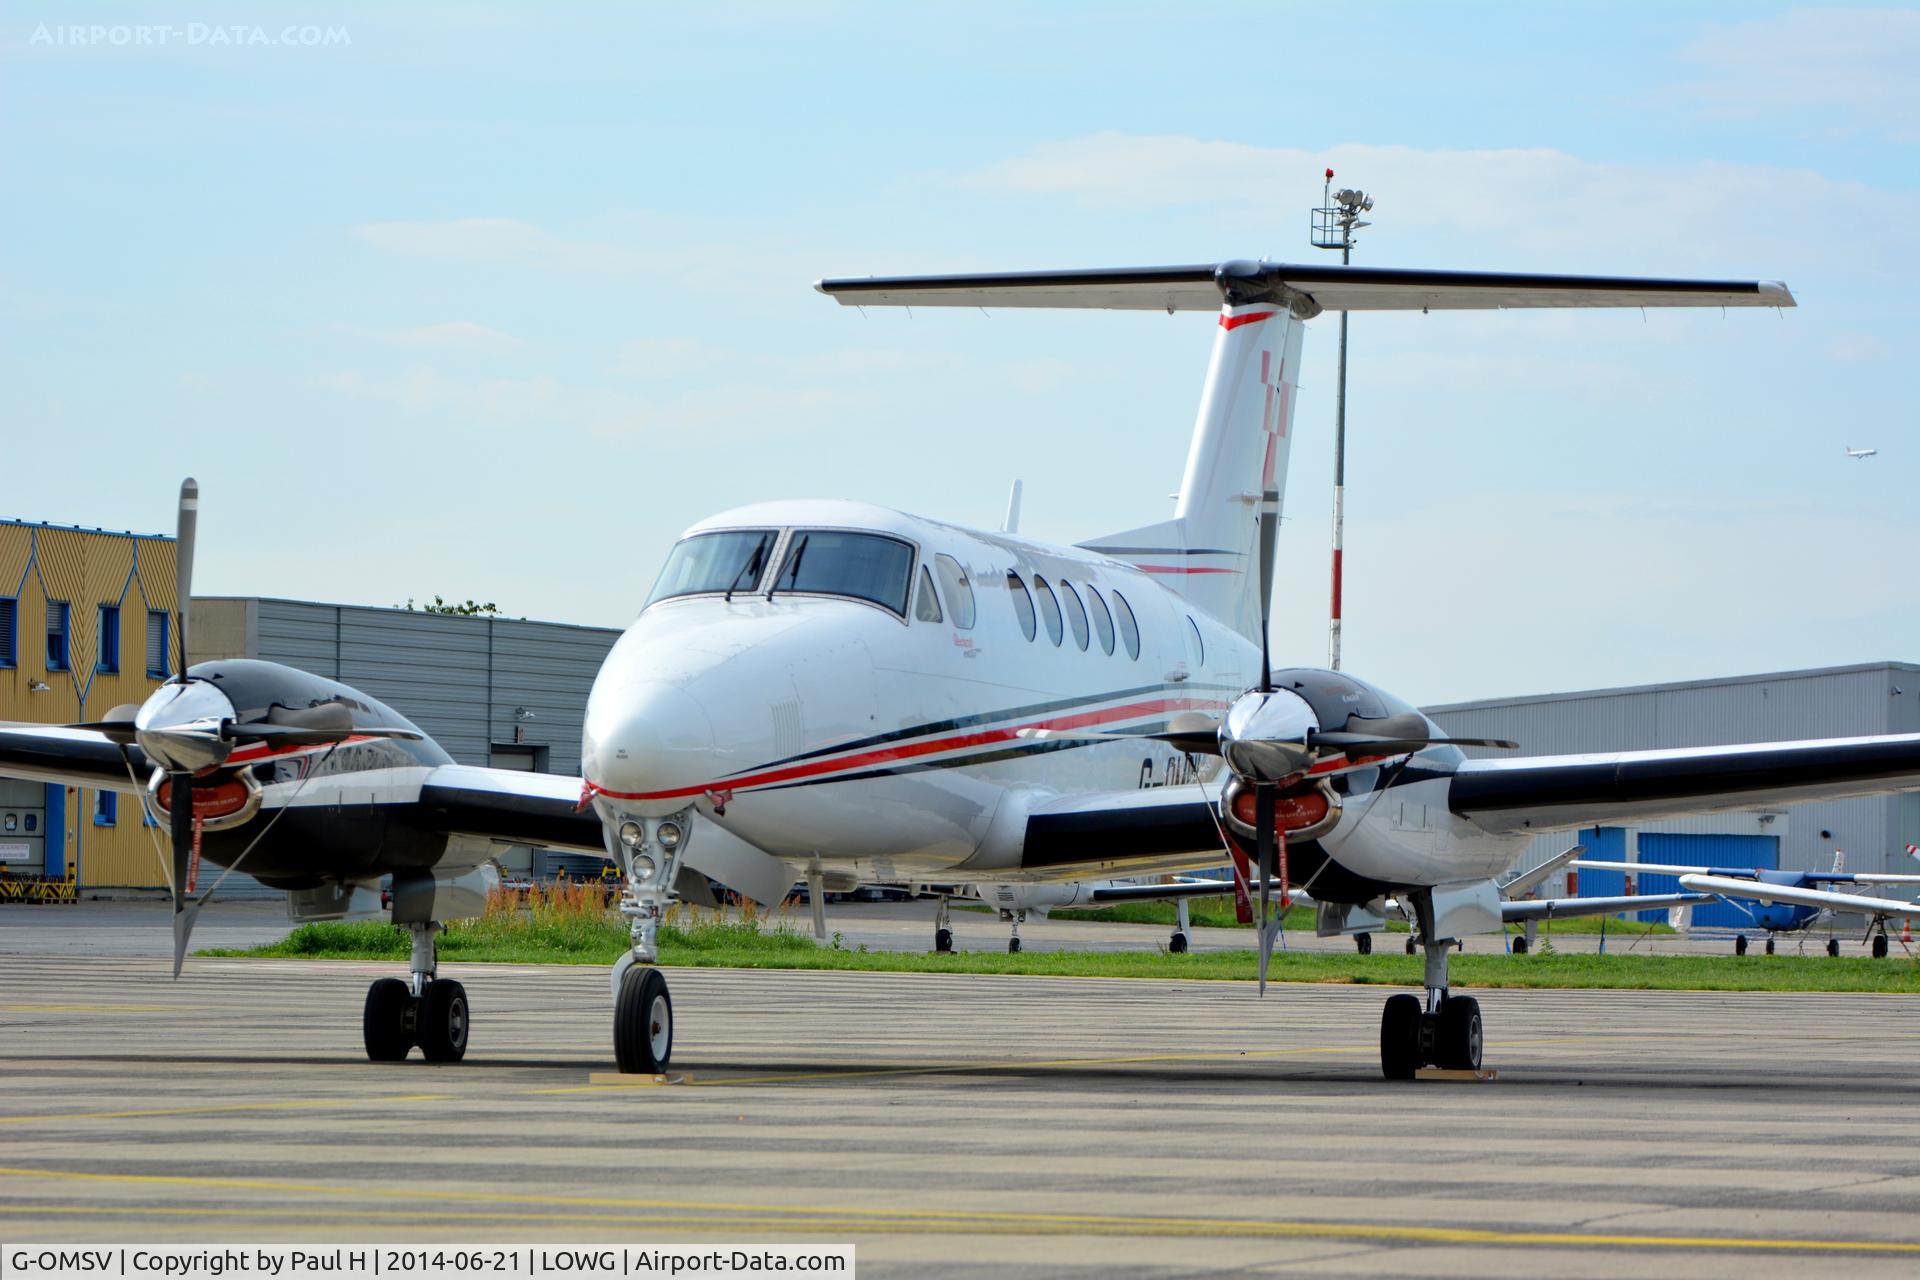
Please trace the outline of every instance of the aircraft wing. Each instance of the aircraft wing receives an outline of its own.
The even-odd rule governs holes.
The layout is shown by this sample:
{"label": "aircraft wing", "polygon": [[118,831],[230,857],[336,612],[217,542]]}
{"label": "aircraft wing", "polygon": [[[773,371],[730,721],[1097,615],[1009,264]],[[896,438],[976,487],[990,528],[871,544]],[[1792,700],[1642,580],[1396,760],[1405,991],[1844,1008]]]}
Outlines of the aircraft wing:
{"label": "aircraft wing", "polygon": [[1102,876],[1197,870],[1219,866],[1228,858],[1217,822],[1215,799],[1199,783],[1080,795],[1042,802],[1028,813],[1021,869],[1040,872],[1053,879],[1094,879]]}
{"label": "aircraft wing", "polygon": [[1091,890],[1089,902],[1094,905],[1104,905],[1119,902],[1175,900],[1186,898],[1214,896],[1231,896],[1235,889],[1234,881],[1192,880],[1181,880],[1170,883],[1156,884],[1109,884],[1097,885]]}
{"label": "aircraft wing", "polygon": [[1610,914],[1693,904],[1712,900],[1713,895],[1705,891],[1669,894],[1560,898],[1556,899],[1505,901],[1501,903],[1503,922],[1545,921],[1553,919]]}
{"label": "aircraft wing", "polygon": [[414,817],[419,824],[443,831],[503,841],[606,854],[599,817],[592,809],[580,809],[582,779],[575,777],[463,765],[445,765],[434,769],[423,782]]}
{"label": "aircraft wing", "polygon": [[1453,776],[1449,794],[1450,810],[1490,832],[1546,831],[1633,820],[1920,790],[1920,734],[1910,734],[1593,754],[1468,760]]}
{"label": "aircraft wing", "polygon": [[1680,876],[1682,888],[1724,897],[1782,903],[1864,913],[1871,916],[1884,916],[1920,918],[1920,903],[1796,887],[1775,885],[1720,876],[1695,874]]}
{"label": "aircraft wing", "polygon": [[138,745],[123,749],[97,731],[36,724],[0,723],[0,776],[53,784],[132,792],[141,790],[151,769]]}
{"label": "aircraft wing", "polygon": [[1321,310],[1400,310],[1525,308],[1795,306],[1790,290],[1778,282],[1730,281],[1450,271],[1234,261],[1156,267],[823,279],[814,287],[844,305],[1019,307],[1216,311],[1222,305],[1223,289],[1232,288],[1249,301],[1286,297],[1307,318]]}

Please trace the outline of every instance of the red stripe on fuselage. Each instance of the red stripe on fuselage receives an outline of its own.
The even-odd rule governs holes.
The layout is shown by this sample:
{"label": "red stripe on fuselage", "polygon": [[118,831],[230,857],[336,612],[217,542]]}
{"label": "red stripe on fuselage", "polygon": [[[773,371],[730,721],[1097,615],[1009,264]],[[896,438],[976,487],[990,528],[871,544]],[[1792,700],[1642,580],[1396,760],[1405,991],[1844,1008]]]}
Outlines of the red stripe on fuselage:
{"label": "red stripe on fuselage", "polygon": [[699,796],[722,785],[735,791],[793,781],[839,771],[911,759],[956,750],[1017,740],[1021,730],[1085,728],[1170,711],[1196,709],[1196,699],[1180,698],[1147,701],[1011,726],[970,732],[768,771],[729,780],[652,792],[618,792],[587,782],[593,793],[623,800],[652,800]]}
{"label": "red stripe on fuselage", "polygon": [[1203,574],[1238,573],[1237,569],[1221,567],[1186,566],[1159,566],[1133,562],[1135,567],[1143,572],[1154,574],[1192,575]]}

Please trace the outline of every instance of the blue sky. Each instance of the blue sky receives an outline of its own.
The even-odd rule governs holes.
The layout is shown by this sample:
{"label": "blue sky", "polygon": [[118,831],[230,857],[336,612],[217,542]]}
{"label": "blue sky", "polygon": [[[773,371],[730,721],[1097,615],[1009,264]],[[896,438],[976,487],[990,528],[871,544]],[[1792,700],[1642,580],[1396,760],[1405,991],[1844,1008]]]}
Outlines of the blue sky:
{"label": "blue sky", "polygon": [[[821,274],[1316,257],[1305,231],[1326,164],[1379,201],[1355,255],[1360,264],[1782,278],[1802,303],[1792,312],[1360,316],[1353,322],[1346,667],[1421,702],[1912,656],[1920,615],[1906,572],[1920,543],[1909,381],[1920,215],[1920,11],[1744,5],[1194,5],[710,6],[138,6],[14,4],[0,12],[0,411],[9,457],[0,516],[155,530],[170,528],[174,482],[190,470],[206,492],[197,589],[383,604],[436,593],[496,600],[513,614],[614,626],[629,621],[676,533],[713,510],[781,495],[859,497],[966,523],[995,524],[1012,478],[1025,479],[1025,531],[1066,542],[1163,518],[1179,478],[1212,326],[1193,316],[848,312],[807,288]],[[1274,646],[1282,661],[1324,662],[1335,324],[1310,327],[1284,533]]]}

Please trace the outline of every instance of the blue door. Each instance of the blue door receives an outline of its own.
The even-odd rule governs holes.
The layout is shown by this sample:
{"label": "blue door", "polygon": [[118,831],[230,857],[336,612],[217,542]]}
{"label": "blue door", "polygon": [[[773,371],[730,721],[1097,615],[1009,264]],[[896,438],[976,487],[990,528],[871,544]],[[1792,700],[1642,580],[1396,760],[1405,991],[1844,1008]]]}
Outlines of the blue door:
{"label": "blue door", "polygon": [[[1778,869],[1779,841],[1776,836],[1642,832],[1639,838],[1639,859],[1648,862],[1733,868]],[[1694,927],[1750,929],[1756,927],[1752,918],[1738,907],[1717,899],[1694,907],[1691,920]],[[1681,892],[1676,876],[1648,874],[1639,877],[1638,893],[1664,893]],[[1642,920],[1665,920],[1664,910],[1638,912]]]}

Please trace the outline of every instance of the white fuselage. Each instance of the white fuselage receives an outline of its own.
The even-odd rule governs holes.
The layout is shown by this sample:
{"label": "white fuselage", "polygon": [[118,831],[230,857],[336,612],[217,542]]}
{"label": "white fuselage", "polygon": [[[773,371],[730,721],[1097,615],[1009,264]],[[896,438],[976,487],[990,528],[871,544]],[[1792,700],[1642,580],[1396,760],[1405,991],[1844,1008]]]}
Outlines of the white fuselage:
{"label": "white fuselage", "polygon": [[[1047,805],[1153,786],[1205,786],[1220,764],[1205,757],[1196,776],[1177,750],[1149,741],[1034,740],[1020,730],[1150,731],[1181,710],[1220,715],[1257,675],[1257,647],[1132,564],[1096,553],[946,525],[859,503],[781,502],[727,512],[688,531],[774,530],[776,567],[801,530],[875,532],[912,546],[911,592],[902,609],[847,596],[781,590],[770,567],[747,589],[703,592],[652,602],[609,653],[588,700],[583,762],[589,793],[610,830],[628,818],[695,810],[767,853],[791,863],[838,866],[877,880],[1063,878],[1022,866],[1027,814]],[[1447,812],[1444,778],[1354,798],[1324,846],[1352,872],[1398,885],[1489,877],[1510,863],[1525,839],[1491,837]],[[1194,850],[1193,866],[1219,863],[1218,843]],[[972,595],[971,626],[954,577],[962,568]],[[1118,616],[1124,604],[1136,622],[1137,655]],[[1018,594],[1037,602],[1029,639]],[[917,597],[930,586],[937,592],[939,622]],[[1041,581],[1061,607],[1059,617],[1039,598]]]}

